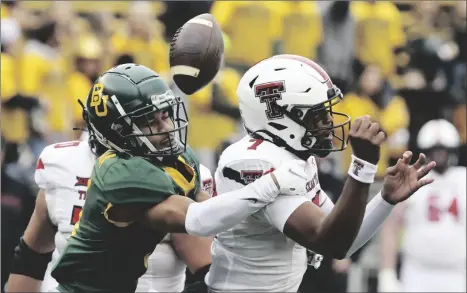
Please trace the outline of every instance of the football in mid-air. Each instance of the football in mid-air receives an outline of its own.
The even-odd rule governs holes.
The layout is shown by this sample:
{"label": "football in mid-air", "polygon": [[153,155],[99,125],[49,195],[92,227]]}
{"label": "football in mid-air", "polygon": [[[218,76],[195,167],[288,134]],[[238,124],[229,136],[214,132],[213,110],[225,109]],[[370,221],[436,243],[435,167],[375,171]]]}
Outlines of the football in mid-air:
{"label": "football in mid-air", "polygon": [[175,83],[183,93],[190,95],[198,91],[212,81],[217,74],[222,63],[224,52],[223,34],[216,20],[211,14],[206,13],[197,16],[189,20],[180,28],[176,32],[170,45],[170,50],[169,59],[172,77]]}

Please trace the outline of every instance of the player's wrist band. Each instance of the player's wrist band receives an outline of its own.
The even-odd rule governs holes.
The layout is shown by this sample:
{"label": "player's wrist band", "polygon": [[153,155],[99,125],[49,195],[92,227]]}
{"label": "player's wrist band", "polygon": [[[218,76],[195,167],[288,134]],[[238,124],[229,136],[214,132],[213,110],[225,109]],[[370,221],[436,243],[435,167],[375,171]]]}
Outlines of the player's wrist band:
{"label": "player's wrist band", "polygon": [[355,156],[352,153],[352,160],[349,168],[348,173],[351,177],[360,182],[370,184],[374,182],[374,180],[377,170],[377,165],[372,164]]}
{"label": "player's wrist band", "polygon": [[35,251],[28,246],[25,242],[21,237],[19,245],[15,249],[13,262],[11,272],[13,274],[28,276],[37,280],[43,281],[44,277],[48,264],[52,258],[52,252],[42,254]]}

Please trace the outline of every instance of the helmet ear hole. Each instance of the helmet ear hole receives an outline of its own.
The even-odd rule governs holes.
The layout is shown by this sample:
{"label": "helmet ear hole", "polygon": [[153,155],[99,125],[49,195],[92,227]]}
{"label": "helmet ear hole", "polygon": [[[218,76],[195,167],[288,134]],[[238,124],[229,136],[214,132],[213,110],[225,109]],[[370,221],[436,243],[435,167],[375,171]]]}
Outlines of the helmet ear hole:
{"label": "helmet ear hole", "polygon": [[311,146],[313,142],[311,138],[305,136],[305,137],[302,138],[302,145],[303,145],[307,147],[311,147]]}
{"label": "helmet ear hole", "polygon": [[294,108],[290,111],[290,115],[294,116],[295,117],[300,120],[303,119],[304,115],[304,113],[301,109],[295,108]]}

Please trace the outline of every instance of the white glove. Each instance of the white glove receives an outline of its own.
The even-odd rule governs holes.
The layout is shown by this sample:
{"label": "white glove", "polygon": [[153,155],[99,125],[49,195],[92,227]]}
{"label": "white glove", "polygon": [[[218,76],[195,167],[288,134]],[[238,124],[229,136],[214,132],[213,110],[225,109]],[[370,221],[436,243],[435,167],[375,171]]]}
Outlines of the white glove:
{"label": "white glove", "polygon": [[399,282],[397,278],[397,275],[394,269],[387,268],[379,271],[378,280],[378,292],[400,292],[400,286]]}
{"label": "white glove", "polygon": [[310,250],[307,250],[307,258],[308,266],[311,266],[315,268],[313,269],[318,269],[320,266],[323,259],[323,256],[314,252]]}
{"label": "white glove", "polygon": [[305,196],[307,192],[307,188],[306,187],[308,179],[305,169],[306,165],[306,161],[300,160],[291,160],[283,164],[273,172],[274,176],[275,176],[280,187],[279,190],[279,194],[284,195],[301,195]]}

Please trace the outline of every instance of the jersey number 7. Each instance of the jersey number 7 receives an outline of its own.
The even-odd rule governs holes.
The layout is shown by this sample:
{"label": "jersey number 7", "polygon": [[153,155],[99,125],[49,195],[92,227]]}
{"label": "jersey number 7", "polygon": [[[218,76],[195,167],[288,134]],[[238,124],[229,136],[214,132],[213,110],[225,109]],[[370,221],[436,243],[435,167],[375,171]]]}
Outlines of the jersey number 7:
{"label": "jersey number 7", "polygon": [[248,140],[251,142],[253,142],[253,144],[246,149],[251,150],[256,150],[258,146],[262,143],[263,143],[263,140],[259,139],[253,139],[255,138]]}

